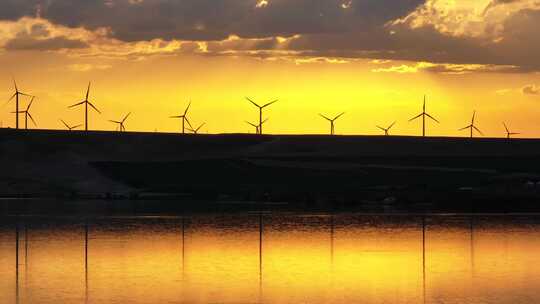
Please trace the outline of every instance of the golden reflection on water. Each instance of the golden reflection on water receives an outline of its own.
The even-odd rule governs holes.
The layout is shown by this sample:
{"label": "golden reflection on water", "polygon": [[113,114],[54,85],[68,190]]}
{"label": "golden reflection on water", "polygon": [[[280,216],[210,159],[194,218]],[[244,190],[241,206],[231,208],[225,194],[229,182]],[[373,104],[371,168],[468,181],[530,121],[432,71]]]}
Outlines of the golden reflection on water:
{"label": "golden reflection on water", "polygon": [[[19,245],[16,251],[15,217],[4,217],[0,225],[0,298],[2,303],[129,303],[529,303],[539,302],[540,270],[538,252],[540,248],[540,216],[519,217],[515,216],[428,216],[424,232],[420,216],[321,215],[271,214],[239,214],[233,215],[197,215],[185,217],[166,217],[96,218],[92,219],[19,217],[18,224]],[[88,243],[84,242],[86,227],[88,231]],[[20,264],[16,268],[17,253]]]}

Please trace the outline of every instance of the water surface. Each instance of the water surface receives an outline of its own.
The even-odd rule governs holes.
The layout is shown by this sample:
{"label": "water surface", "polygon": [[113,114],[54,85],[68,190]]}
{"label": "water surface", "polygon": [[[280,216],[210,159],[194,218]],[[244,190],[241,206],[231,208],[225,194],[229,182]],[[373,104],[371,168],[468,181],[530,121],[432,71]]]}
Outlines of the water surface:
{"label": "water surface", "polygon": [[4,303],[307,303],[540,303],[540,216],[438,215],[372,215],[354,214],[314,215],[275,213],[247,213],[241,214],[196,215],[180,217],[107,217],[91,218],[53,217],[3,217],[0,222],[0,298]]}

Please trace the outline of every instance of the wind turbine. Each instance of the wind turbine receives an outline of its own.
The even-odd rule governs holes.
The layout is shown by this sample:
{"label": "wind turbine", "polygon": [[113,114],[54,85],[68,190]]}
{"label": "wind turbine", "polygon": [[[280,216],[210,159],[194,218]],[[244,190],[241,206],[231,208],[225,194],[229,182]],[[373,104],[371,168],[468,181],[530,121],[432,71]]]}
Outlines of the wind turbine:
{"label": "wind turbine", "polygon": [[28,118],[30,118],[34,125],[37,126],[37,125],[30,113],[29,110],[33,102],[35,97],[32,97],[32,98],[26,109],[26,110],[17,112],[20,114],[23,114],[24,112],[25,118],[25,130],[29,129],[28,128]]}
{"label": "wind turbine", "polygon": [[507,135],[507,139],[510,139],[512,135],[518,135],[521,133],[510,132],[509,129],[505,123],[504,121],[503,124],[505,128]]}
{"label": "wind turbine", "polygon": [[83,125],[81,124],[75,126],[71,126],[66,123],[66,122],[61,119],[60,120],[69,131],[73,131],[72,130],[81,126]]}
{"label": "wind turbine", "polygon": [[120,121],[110,120],[109,121],[113,123],[118,124],[118,131],[122,132],[126,131],[125,126],[124,124],[128,117],[130,116],[131,112],[130,112],[121,120]]}
{"label": "wind turbine", "polygon": [[183,114],[183,115],[174,116],[170,116],[170,118],[177,118],[182,119],[182,134],[185,134],[185,122],[187,122],[190,128],[191,127],[192,127],[187,117],[187,114],[191,104],[191,102],[189,102],[189,103]]}
{"label": "wind turbine", "polygon": [[410,119],[409,122],[410,122],[417,119],[417,118],[422,117],[422,136],[425,137],[425,118],[428,117],[438,123],[440,123],[439,121],[432,116],[426,112],[426,96],[424,96],[423,108],[422,113]]}
{"label": "wind turbine", "polygon": [[90,82],[89,82],[86,94],[85,100],[70,106],[67,108],[71,108],[84,104],[85,106],[85,131],[88,131],[88,105],[89,105],[96,111],[100,114],[102,113],[87,99],[89,98]]}
{"label": "wind turbine", "polygon": [[459,129],[459,131],[466,130],[466,129],[470,129],[470,138],[473,138],[473,130],[475,130],[482,135],[484,134],[474,125],[475,117],[475,115],[476,111],[474,111],[473,114],[471,121],[471,124],[463,128]]}
{"label": "wind turbine", "polygon": [[[259,125],[257,125],[248,121],[244,121],[248,124],[254,127],[256,131],[256,134],[260,134],[259,127]],[[266,119],[261,123],[264,124],[267,120],[268,122],[268,118]]]}
{"label": "wind turbine", "polygon": [[249,98],[247,96],[246,99],[259,109],[259,133],[257,134],[263,134],[263,130],[262,127],[263,123],[262,116],[262,110],[265,108],[278,101],[277,99],[267,103],[261,106]]}
{"label": "wind turbine", "polygon": [[24,93],[20,91],[19,90],[16,82],[14,78],[13,81],[15,89],[15,93],[12,96],[8,101],[9,102],[15,98],[16,103],[16,107],[15,112],[11,112],[16,114],[16,129],[19,129],[19,114],[23,112],[19,111],[19,96],[21,96],[34,97],[34,96]]}
{"label": "wind turbine", "polygon": [[187,129],[195,134],[198,134],[199,130],[206,124],[204,123],[202,123],[199,127],[195,129],[189,128],[187,128]]}
{"label": "wind turbine", "polygon": [[330,131],[330,135],[334,135],[334,127],[335,121],[343,115],[346,113],[344,112],[342,112],[342,113],[338,115],[332,119],[331,119],[326,116],[322,114],[318,114],[322,117],[330,122],[330,127],[331,125]]}
{"label": "wind turbine", "polygon": [[394,121],[389,127],[385,128],[381,127],[382,126],[377,126],[377,128],[381,129],[383,132],[384,130],[385,136],[389,136],[389,130],[394,126],[396,122]]}

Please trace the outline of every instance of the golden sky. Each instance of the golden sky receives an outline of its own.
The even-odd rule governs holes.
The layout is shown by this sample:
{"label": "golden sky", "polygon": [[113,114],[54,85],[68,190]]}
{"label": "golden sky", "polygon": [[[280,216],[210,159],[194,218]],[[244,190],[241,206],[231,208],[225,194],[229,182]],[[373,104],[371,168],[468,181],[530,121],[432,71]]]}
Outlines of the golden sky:
{"label": "golden sky", "polygon": [[[119,120],[129,112],[133,112],[126,124],[127,130],[174,132],[179,130],[180,122],[167,117],[180,114],[191,99],[190,119],[195,126],[205,122],[203,133],[254,132],[244,120],[258,121],[257,111],[244,97],[249,97],[260,103],[280,99],[263,114],[270,119],[264,128],[267,133],[329,133],[329,124],[317,115],[334,116],[342,112],[347,112],[336,124],[336,134],[380,134],[375,125],[386,126],[397,120],[391,134],[415,135],[420,133],[420,121],[408,123],[408,119],[420,113],[423,95],[427,94],[427,109],[441,124],[428,123],[428,135],[467,136],[456,130],[469,124],[473,110],[477,110],[477,127],[490,137],[504,136],[503,120],[524,138],[540,136],[538,103],[540,99],[540,38],[535,32],[540,20],[540,4],[535,0],[451,1],[427,0],[396,1],[384,0],[319,1],[252,0],[211,1],[117,0],[100,1],[34,0],[9,0],[0,4],[0,96],[7,101],[13,93],[11,74],[15,77],[22,91],[38,97],[30,110],[41,129],[63,128],[60,117],[71,124],[83,123],[83,109],[66,109],[70,105],[83,100],[87,84],[92,81],[90,99],[104,114],[90,113],[90,129],[114,130],[115,126],[107,120]],[[14,127],[14,103],[2,104],[0,116],[3,126]]]}

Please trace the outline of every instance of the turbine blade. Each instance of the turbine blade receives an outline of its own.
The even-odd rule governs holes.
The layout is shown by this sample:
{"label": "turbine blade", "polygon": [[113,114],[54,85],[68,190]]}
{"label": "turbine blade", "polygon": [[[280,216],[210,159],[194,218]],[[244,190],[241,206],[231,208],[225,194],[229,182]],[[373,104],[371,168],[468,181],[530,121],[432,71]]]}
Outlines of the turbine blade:
{"label": "turbine blade", "polygon": [[346,113],[344,112],[342,112],[342,113],[335,117],[333,120],[337,120],[339,118]]}
{"label": "turbine blade", "polygon": [[14,88],[15,86],[16,92],[18,92],[18,89],[17,84],[15,79],[13,77]]}
{"label": "turbine blade", "polygon": [[29,110],[33,102],[35,97],[32,97],[32,98],[29,104],[26,109],[26,111],[30,111]]}
{"label": "turbine blade", "polygon": [[387,130],[382,127],[377,125],[376,127],[383,131],[385,131]]}
{"label": "turbine blade", "polygon": [[67,108],[72,108],[83,104],[86,102],[84,101],[77,103],[70,106]]}
{"label": "turbine blade", "polygon": [[196,130],[198,132],[205,124],[206,123],[202,123]]}
{"label": "turbine blade", "polygon": [[329,121],[333,121],[332,120],[324,115],[320,114],[319,113],[320,116]]}
{"label": "turbine blade", "polygon": [[423,115],[425,114],[423,113],[420,114],[410,119],[409,122],[410,122],[422,116]]}
{"label": "turbine blade", "polygon": [[396,121],[395,121],[386,129],[389,130],[395,125]]}
{"label": "turbine blade", "polygon": [[266,103],[266,104],[261,107],[264,108],[271,105],[272,104],[278,101],[277,99],[272,101],[268,103]]}
{"label": "turbine blade", "polygon": [[66,128],[70,129],[70,127],[66,122],[61,119],[60,120],[64,125]]}
{"label": "turbine blade", "polygon": [[88,101],[89,96],[89,92],[91,84],[91,83],[90,81],[87,88],[86,97],[86,101]]}
{"label": "turbine blade", "polygon": [[508,128],[506,124],[505,123],[504,121],[503,124],[507,133],[510,133]]}
{"label": "turbine blade", "polygon": [[246,97],[246,99],[254,105],[259,108],[261,108],[261,106],[260,106],[252,100],[250,98]]}
{"label": "turbine blade", "polygon": [[123,122],[125,122],[130,115],[131,113],[130,111],[124,118],[122,121]]}
{"label": "turbine blade", "polygon": [[438,123],[440,123],[440,122],[429,114],[427,113],[425,113],[425,115],[433,120]]}
{"label": "turbine blade", "polygon": [[187,107],[184,112],[184,116],[186,116],[191,104],[191,101],[190,101]]}
{"label": "turbine blade", "polygon": [[10,99],[7,101],[9,102],[15,98],[17,94],[18,93],[14,93]]}
{"label": "turbine blade", "polygon": [[245,120],[246,123],[254,127],[258,127],[258,126],[250,122],[246,121]]}
{"label": "turbine blade", "polygon": [[193,128],[193,127],[187,117],[183,116],[185,117],[183,117],[188,124],[189,127],[192,128]]}
{"label": "turbine blade", "polygon": [[261,124],[267,123],[266,122],[270,119],[268,118],[267,117],[264,121],[263,120]]}
{"label": "turbine blade", "polygon": [[26,112],[26,116],[27,114],[28,116],[31,120],[34,125],[37,126],[37,125],[35,121],[30,113],[31,112]]}
{"label": "turbine blade", "polygon": [[482,133],[483,132],[479,130],[476,126],[472,126],[472,129],[473,127],[476,131],[482,135],[485,135]]}
{"label": "turbine blade", "polygon": [[183,118],[183,116],[171,116],[168,118]]}
{"label": "turbine blade", "polygon": [[82,126],[82,124],[77,125],[70,128],[73,129],[78,128]]}
{"label": "turbine blade", "polygon": [[90,102],[87,103],[96,111],[100,114],[102,113]]}
{"label": "turbine blade", "polygon": [[457,130],[460,131],[468,129],[472,127],[472,126],[469,125],[469,126],[464,127],[460,129]]}
{"label": "turbine blade", "polygon": [[113,120],[109,120],[109,122],[116,123],[116,124],[120,124],[121,122]]}

